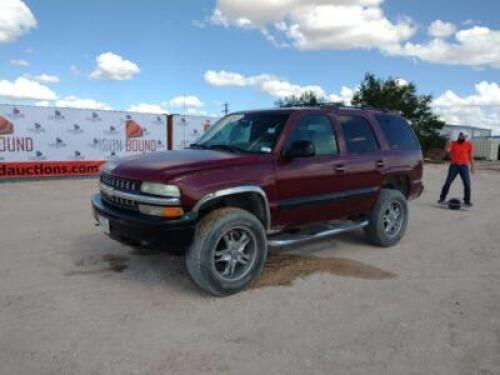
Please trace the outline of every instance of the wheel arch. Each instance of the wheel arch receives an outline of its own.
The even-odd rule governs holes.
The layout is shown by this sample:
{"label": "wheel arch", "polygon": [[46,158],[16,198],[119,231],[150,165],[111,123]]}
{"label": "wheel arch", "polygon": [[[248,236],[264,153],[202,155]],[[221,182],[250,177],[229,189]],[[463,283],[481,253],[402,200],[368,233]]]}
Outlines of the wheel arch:
{"label": "wheel arch", "polygon": [[214,209],[222,207],[236,207],[244,209],[255,215],[261,222],[266,230],[271,229],[271,219],[269,203],[266,193],[261,187],[252,185],[244,185],[235,187],[227,188],[208,193],[201,198],[195,205],[192,210],[195,213],[200,217],[202,217]]}
{"label": "wheel arch", "polygon": [[399,174],[395,175],[391,175],[385,176],[382,185],[382,189],[398,190],[407,198],[409,197],[410,189],[410,181],[409,177],[403,174]]}

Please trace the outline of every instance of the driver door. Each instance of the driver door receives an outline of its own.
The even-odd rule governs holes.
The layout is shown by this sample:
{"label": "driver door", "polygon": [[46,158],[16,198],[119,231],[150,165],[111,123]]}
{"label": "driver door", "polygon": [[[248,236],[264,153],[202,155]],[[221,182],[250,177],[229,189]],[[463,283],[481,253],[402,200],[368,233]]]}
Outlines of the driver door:
{"label": "driver door", "polygon": [[[341,188],[335,181],[336,175],[343,172],[338,166],[339,150],[336,133],[331,118],[323,113],[301,115],[295,123],[285,143],[284,152],[276,164],[276,176],[278,215],[277,224],[284,227],[296,226],[306,223],[328,220],[341,216],[345,211],[345,202],[337,198]],[[285,156],[288,149],[297,141],[307,141],[312,142],[315,148],[315,155],[308,157],[298,157],[290,159]]]}

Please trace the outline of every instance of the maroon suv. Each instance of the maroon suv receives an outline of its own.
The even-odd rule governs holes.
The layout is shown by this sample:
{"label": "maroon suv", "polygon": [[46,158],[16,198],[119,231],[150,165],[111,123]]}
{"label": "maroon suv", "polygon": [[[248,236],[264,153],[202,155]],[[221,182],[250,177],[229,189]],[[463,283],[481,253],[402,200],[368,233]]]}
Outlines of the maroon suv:
{"label": "maroon suv", "polygon": [[102,229],[114,239],[187,246],[185,255],[187,270],[194,282],[206,291],[215,295],[228,295],[245,289],[262,271],[269,246],[283,246],[363,227],[369,242],[381,246],[392,246],[400,240],[405,231],[408,218],[407,200],[418,197],[422,191],[422,154],[417,138],[406,121],[398,115],[378,110],[327,106],[238,112],[230,114],[222,119],[188,149],[153,153],[121,159],[106,164],[100,178],[100,191],[92,200],[95,217]]}

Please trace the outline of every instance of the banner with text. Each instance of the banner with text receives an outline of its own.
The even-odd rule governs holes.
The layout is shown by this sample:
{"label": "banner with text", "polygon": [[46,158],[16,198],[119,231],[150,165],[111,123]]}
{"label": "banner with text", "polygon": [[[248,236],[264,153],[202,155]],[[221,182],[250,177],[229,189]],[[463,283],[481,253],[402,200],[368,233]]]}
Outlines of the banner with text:
{"label": "banner with text", "polygon": [[8,105],[0,104],[0,179],[10,178],[83,175],[96,175],[101,165],[106,161],[130,155],[166,150],[167,140],[167,117],[163,115],[108,111]]}

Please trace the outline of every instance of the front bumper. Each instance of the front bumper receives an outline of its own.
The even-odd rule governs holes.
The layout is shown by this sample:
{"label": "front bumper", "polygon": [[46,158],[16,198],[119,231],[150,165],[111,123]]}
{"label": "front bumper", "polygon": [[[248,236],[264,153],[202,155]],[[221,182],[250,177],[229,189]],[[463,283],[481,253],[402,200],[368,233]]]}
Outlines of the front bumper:
{"label": "front bumper", "polygon": [[166,246],[170,245],[177,246],[184,246],[191,243],[195,228],[196,222],[196,215],[192,213],[186,213],[181,219],[165,219],[156,217],[152,217],[134,212],[127,212],[111,206],[103,201],[99,192],[93,196],[91,201],[94,215],[97,221],[98,215],[109,219],[110,229],[110,236],[115,239],[121,240],[125,239],[134,240],[159,245]]}

